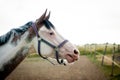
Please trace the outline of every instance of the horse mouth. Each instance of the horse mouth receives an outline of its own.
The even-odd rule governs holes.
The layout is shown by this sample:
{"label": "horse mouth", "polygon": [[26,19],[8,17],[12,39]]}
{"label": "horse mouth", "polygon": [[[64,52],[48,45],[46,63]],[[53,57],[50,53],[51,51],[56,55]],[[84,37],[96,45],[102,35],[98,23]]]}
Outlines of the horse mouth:
{"label": "horse mouth", "polygon": [[78,57],[73,55],[67,54],[65,57],[69,64],[70,63],[71,63],[79,59],[78,58]]}

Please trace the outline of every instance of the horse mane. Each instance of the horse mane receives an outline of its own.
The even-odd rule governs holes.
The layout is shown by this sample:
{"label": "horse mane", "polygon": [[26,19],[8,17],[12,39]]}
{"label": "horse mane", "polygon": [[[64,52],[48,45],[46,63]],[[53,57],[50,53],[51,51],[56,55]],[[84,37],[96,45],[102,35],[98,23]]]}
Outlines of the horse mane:
{"label": "horse mane", "polygon": [[0,36],[0,46],[3,45],[9,41],[12,34],[22,35],[23,34],[32,26],[33,22],[31,21],[25,24],[26,25],[21,26],[18,28],[11,29],[11,30],[4,35]]}

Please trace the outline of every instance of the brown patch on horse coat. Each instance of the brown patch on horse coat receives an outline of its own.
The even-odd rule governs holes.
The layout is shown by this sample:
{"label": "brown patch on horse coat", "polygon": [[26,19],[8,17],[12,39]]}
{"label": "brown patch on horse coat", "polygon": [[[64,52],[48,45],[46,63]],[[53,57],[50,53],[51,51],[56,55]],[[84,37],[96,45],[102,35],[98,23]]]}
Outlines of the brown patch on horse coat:
{"label": "brown patch on horse coat", "polygon": [[[23,61],[26,56],[28,52],[28,49],[23,48],[19,50],[14,58],[13,58],[8,62],[6,64],[5,63],[3,67],[5,68],[2,70],[0,70],[0,80],[4,80],[15,68],[19,65],[21,61]],[[27,51],[25,51],[26,49]]]}
{"label": "brown patch on horse coat", "polygon": [[11,43],[15,43],[17,46],[17,40],[20,40],[21,36],[22,35],[18,35],[14,33],[14,37],[11,42]]}

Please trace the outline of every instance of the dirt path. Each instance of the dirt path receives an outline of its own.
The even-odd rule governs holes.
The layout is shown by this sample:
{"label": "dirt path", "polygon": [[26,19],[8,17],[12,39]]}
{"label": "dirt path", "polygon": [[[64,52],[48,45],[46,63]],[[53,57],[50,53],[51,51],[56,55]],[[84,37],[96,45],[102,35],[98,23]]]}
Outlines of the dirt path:
{"label": "dirt path", "polygon": [[96,66],[92,63],[90,61],[86,56],[81,56],[79,61],[77,61],[74,65],[66,66],[62,66],[60,65],[54,66],[48,62],[39,60],[39,58],[32,58],[34,59],[30,58],[28,60],[28,58],[23,61],[12,73],[6,80],[107,80],[103,74],[100,69],[96,68],[98,67]]}

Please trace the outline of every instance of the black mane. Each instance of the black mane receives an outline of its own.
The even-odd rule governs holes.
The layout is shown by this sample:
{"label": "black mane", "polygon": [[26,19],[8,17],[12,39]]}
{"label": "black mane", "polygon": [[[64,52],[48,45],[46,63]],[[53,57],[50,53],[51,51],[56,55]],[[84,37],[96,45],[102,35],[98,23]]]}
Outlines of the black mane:
{"label": "black mane", "polygon": [[[0,36],[0,46],[3,45],[8,42],[11,37],[12,34],[19,35],[20,35],[26,32],[28,29],[29,28],[32,26],[33,22],[31,21],[25,24],[26,25],[21,26],[18,28],[11,29],[11,30],[4,35]],[[48,20],[44,20],[43,22],[45,25],[47,29],[51,29],[51,28],[55,29],[54,25]]]}
{"label": "black mane", "polygon": [[0,46],[8,42],[12,34],[16,34],[19,35],[25,33],[28,29],[29,28],[32,26],[33,22],[29,22],[24,25],[18,28],[11,29],[9,32],[4,35],[0,36]]}
{"label": "black mane", "polygon": [[44,20],[43,23],[44,23],[46,28],[49,29],[53,28],[54,29],[55,29],[54,25],[48,20]]}

